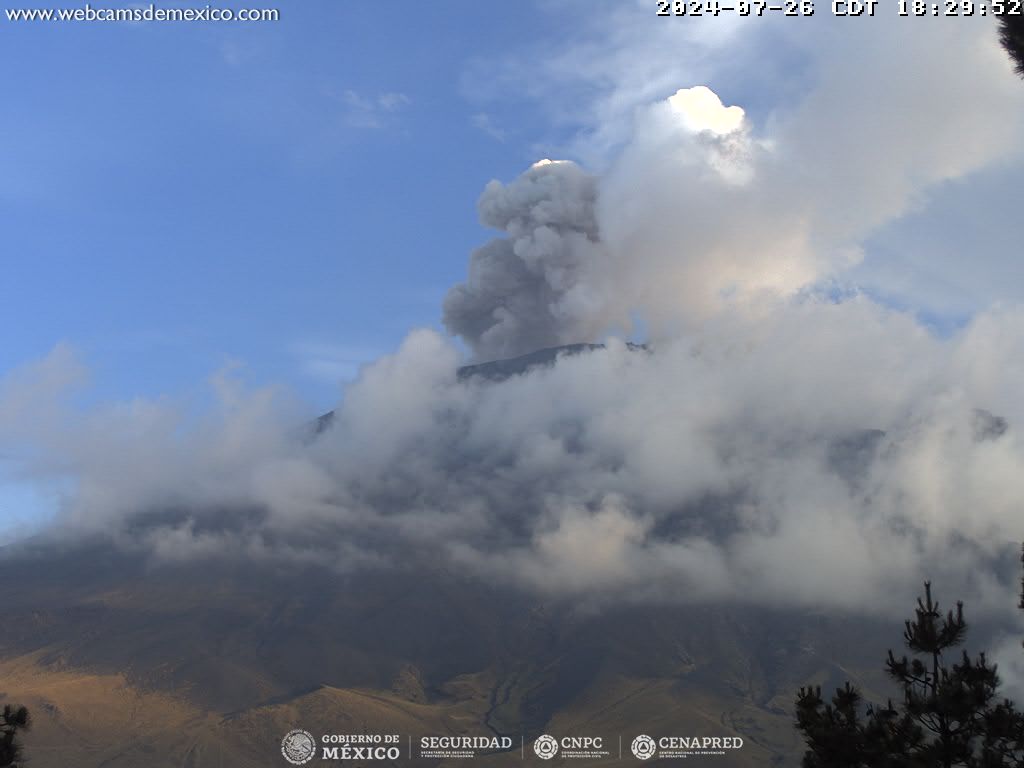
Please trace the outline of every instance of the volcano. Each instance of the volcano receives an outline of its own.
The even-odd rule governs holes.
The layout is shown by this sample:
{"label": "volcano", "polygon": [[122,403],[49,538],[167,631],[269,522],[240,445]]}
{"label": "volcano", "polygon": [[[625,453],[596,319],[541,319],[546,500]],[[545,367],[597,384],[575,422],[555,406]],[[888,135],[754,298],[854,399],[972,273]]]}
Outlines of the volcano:
{"label": "volcano", "polygon": [[[26,704],[34,715],[34,727],[25,737],[26,752],[35,768],[282,766],[281,739],[295,728],[321,739],[326,734],[398,734],[402,755],[383,764],[466,765],[466,760],[408,756],[427,737],[498,737],[513,748],[484,751],[472,762],[493,765],[539,763],[531,746],[539,736],[599,739],[607,755],[584,763],[639,765],[630,747],[637,735],[730,738],[743,747],[694,758],[722,766],[797,765],[801,745],[793,725],[792,705],[797,688],[811,683],[830,689],[851,678],[872,698],[889,694],[880,671],[885,652],[898,638],[898,624],[860,616],[763,606],[754,602],[626,601],[605,605],[537,595],[511,586],[489,583],[425,552],[406,567],[340,569],[329,564],[217,555],[157,559],[102,535],[70,538],[53,534],[19,542],[1,552],[0,577],[6,586],[0,642],[0,701]],[[460,376],[496,382],[594,350],[590,345],[576,345],[461,369]],[[227,510],[200,523],[231,530],[258,512]],[[876,438],[868,433],[839,452],[852,461]],[[330,413],[316,422],[315,433],[331,429]],[[549,764],[580,763],[557,754]],[[153,518],[141,515],[135,524],[144,528]]]}

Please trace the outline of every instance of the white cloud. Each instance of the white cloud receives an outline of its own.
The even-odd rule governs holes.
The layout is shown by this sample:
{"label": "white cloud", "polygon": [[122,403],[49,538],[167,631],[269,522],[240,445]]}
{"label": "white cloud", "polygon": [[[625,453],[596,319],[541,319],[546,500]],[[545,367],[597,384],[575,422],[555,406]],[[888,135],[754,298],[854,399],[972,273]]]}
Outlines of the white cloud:
{"label": "white cloud", "polygon": [[[504,382],[456,381],[457,351],[432,331],[415,331],[397,352],[365,368],[348,390],[329,431],[313,442],[295,430],[301,418],[279,406],[273,391],[241,391],[234,379],[216,382],[221,408],[200,418],[179,404],[141,401],[104,407],[34,433],[47,458],[34,471],[74,476],[78,490],[65,499],[63,530],[100,530],[161,556],[248,556],[309,559],[349,567],[413,566],[422,552],[447,559],[488,578],[559,596],[596,600],[670,599],[701,600],[758,599],[777,603],[898,611],[925,575],[969,601],[976,616],[1014,602],[1021,480],[1024,367],[1005,363],[1024,358],[1024,314],[988,313],[952,339],[934,339],[910,318],[861,298],[838,304],[814,300],[774,305],[755,318],[732,315],[645,353],[619,343]],[[38,402],[26,417],[62,409],[58,402]],[[979,407],[1005,418],[1007,428],[975,413]]]}
{"label": "white cloud", "polygon": [[[919,19],[912,34],[888,21],[669,23],[635,4],[601,5],[608,13],[536,65],[531,94],[553,104],[557,87],[569,90],[562,107],[584,125],[572,146],[598,159],[592,172],[573,162],[539,162],[508,183],[490,182],[479,201],[480,219],[502,235],[473,253],[468,277],[445,301],[445,321],[485,358],[627,330],[638,316],[651,331],[652,350],[638,353],[613,338],[607,348],[499,383],[457,379],[457,348],[432,331],[414,331],[397,351],[359,369],[328,431],[314,442],[294,427],[303,421],[274,391],[248,391],[229,376],[214,380],[219,408],[201,415],[182,402],[137,400],[82,412],[67,401],[83,370],[67,349],[12,375],[0,388],[0,442],[32,445],[33,476],[75,477],[78,489],[66,498],[63,530],[101,530],[164,557],[230,555],[318,559],[342,567],[382,567],[442,558],[480,576],[575,599],[751,600],[897,612],[925,575],[971,603],[973,614],[1014,605],[1024,454],[1024,310],[995,302],[983,276],[974,285],[976,312],[964,328],[945,339],[847,284],[856,270],[871,270],[878,239],[925,207],[930,196],[1018,159],[1024,94],[997,49],[991,25]],[[767,55],[759,74],[792,62],[794,87],[745,100],[734,82]],[[1005,260],[982,240],[965,244],[948,276]],[[352,94],[355,111],[388,111],[383,102]],[[307,347],[307,358],[329,366],[345,356]]]}
{"label": "white cloud", "polygon": [[367,128],[378,128],[385,125],[390,116],[398,112],[412,103],[411,99],[405,94],[398,92],[386,92],[373,95],[367,95],[351,89],[346,89],[337,96],[345,107],[347,122],[354,127]]}
{"label": "white cloud", "polygon": [[[552,38],[536,40],[522,52],[479,67],[502,100],[527,99],[540,106],[559,128],[546,139],[594,171],[623,174],[622,150],[651,128],[651,106],[682,89],[705,85],[728,102],[745,108],[749,133],[766,149],[755,194],[763,211],[790,221],[812,219],[815,259],[841,257],[860,266],[842,279],[917,308],[960,314],[983,309],[994,300],[1020,301],[1019,281],[1009,279],[1017,246],[992,211],[1009,216],[1024,165],[1021,141],[1024,94],[989,20],[981,18],[924,18],[911,34],[894,14],[845,20],[826,13],[803,19],[738,17],[658,18],[645,2],[596,2],[551,5]],[[659,205],[654,222],[693,221],[708,213],[740,223],[751,211],[728,197],[714,197],[706,204],[688,197],[687,165],[677,162],[686,151],[666,142],[649,161],[668,165],[660,174],[669,179],[656,188],[637,171],[627,181],[633,208]],[[788,252],[803,249],[801,233],[778,244]],[[578,21],[569,33],[558,22],[570,17]],[[487,92],[481,75],[477,92]]]}
{"label": "white cloud", "polygon": [[[540,345],[591,339],[608,330],[628,330],[637,316],[658,336],[671,337],[722,312],[756,312],[759,303],[838,286],[854,293],[860,287],[913,308],[936,310],[935,284],[920,248],[894,254],[894,246],[919,239],[936,244],[958,243],[939,271],[948,294],[967,284],[973,294],[950,305],[958,317],[1016,292],[1006,277],[1015,263],[1010,214],[965,241],[964,222],[954,215],[928,217],[929,231],[921,234],[900,223],[956,182],[965,198],[980,173],[1007,166],[1023,168],[1024,94],[989,24],[983,20],[927,19],[909,36],[898,18],[801,20],[797,27],[756,20],[742,25],[714,18],[715,36],[696,39],[709,20],[658,19],[630,5],[602,6],[592,25],[557,51],[521,61],[520,86],[555,114],[568,103],[596,130],[581,128],[566,149],[595,161],[597,176],[556,168],[532,168],[510,185],[491,184],[480,201],[481,220],[505,233],[472,256],[469,279],[446,300],[446,324],[485,357],[524,351]],[[735,92],[736,68],[775,71],[779,60],[790,60],[793,79],[807,86],[770,102],[771,92],[750,94],[760,102],[755,121],[737,104],[726,106],[713,88],[718,80]],[[662,74],[653,79],[666,93],[654,102],[639,75],[657,64],[678,80],[669,90]],[[997,204],[1012,199],[1018,173],[985,188]],[[498,196],[523,208],[501,220],[489,215]],[[559,180],[573,175],[588,182],[569,188]],[[613,72],[606,63],[628,60],[638,63]],[[679,55],[661,55],[671,40]]]}
{"label": "white cloud", "polygon": [[502,142],[506,141],[506,134],[504,130],[497,125],[492,117],[484,112],[480,112],[473,115],[471,119],[472,123],[476,128],[497,141]]}
{"label": "white cloud", "polygon": [[716,93],[705,86],[697,86],[692,88],[680,89],[666,100],[673,113],[678,114],[688,129],[694,132],[709,131],[718,135],[724,135],[738,131],[743,127],[745,114],[742,108],[735,106],[725,107]]}
{"label": "white cloud", "polygon": [[333,383],[344,383],[355,379],[361,368],[381,355],[381,350],[376,347],[306,341],[296,344],[292,350],[297,359],[300,370],[307,375],[316,379]]}

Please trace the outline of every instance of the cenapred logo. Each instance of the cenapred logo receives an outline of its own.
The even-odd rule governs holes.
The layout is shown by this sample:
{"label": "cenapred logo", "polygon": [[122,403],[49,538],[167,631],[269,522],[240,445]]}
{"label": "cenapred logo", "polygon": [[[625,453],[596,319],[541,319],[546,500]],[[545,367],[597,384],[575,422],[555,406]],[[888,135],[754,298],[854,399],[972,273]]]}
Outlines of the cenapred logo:
{"label": "cenapred logo", "polygon": [[559,747],[557,740],[551,735],[544,734],[536,739],[533,746],[535,754],[543,760],[551,759],[557,755]]}
{"label": "cenapred logo", "polygon": [[632,741],[631,750],[634,756],[641,760],[647,760],[653,757],[658,749],[655,740],[651,737],[643,734],[638,736]]}
{"label": "cenapred logo", "polygon": [[676,759],[684,759],[690,757],[709,757],[726,755],[729,751],[742,749],[744,742],[740,736],[661,736],[656,739],[646,735],[639,735],[632,741],[631,749],[635,757],[641,760],[647,760],[653,757]]}
{"label": "cenapred logo", "polygon": [[294,729],[286,734],[281,743],[281,751],[284,758],[293,765],[302,765],[312,760],[316,752],[316,742],[311,733],[301,729]]}

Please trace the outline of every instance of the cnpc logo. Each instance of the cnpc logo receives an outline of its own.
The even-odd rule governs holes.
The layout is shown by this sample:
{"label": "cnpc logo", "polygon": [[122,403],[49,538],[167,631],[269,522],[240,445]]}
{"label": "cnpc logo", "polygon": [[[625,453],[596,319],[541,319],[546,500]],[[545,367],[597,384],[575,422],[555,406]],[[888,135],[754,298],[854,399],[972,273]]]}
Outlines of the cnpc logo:
{"label": "cnpc logo", "polygon": [[533,747],[535,754],[542,759],[548,760],[556,756],[560,751],[567,756],[575,757],[586,756],[579,753],[590,753],[603,750],[603,737],[592,737],[566,736],[559,740],[549,734],[544,734],[535,740]]}
{"label": "cnpc logo", "polygon": [[537,738],[534,743],[533,748],[536,755],[542,759],[547,760],[556,756],[558,752],[559,746],[557,740],[552,736],[545,734]]}

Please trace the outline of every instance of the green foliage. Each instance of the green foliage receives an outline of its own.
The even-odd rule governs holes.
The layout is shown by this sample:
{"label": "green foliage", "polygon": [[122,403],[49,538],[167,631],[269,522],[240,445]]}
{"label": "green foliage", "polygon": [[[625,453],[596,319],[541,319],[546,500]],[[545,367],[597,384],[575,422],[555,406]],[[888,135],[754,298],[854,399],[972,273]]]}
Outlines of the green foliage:
{"label": "green foliage", "polygon": [[0,716],[0,768],[5,768],[16,765],[21,755],[21,746],[17,739],[18,732],[26,730],[31,726],[31,720],[28,710],[24,707],[14,707],[10,705],[5,705]]}
{"label": "green foliage", "polygon": [[[1024,77],[1024,15],[1019,13],[1015,14],[1006,13],[999,16],[1000,42],[1013,61],[1018,74]],[[1019,11],[1019,5],[1015,8]]]}
{"label": "green foliage", "polygon": [[947,663],[946,654],[964,642],[967,627],[961,603],[943,615],[926,581],[924,598],[918,600],[914,619],[905,623],[904,642],[910,654],[898,658],[891,650],[886,661],[887,672],[902,690],[902,702],[896,707],[890,700],[884,707],[864,704],[858,691],[848,683],[827,702],[822,698],[820,687],[799,689],[796,704],[797,725],[808,747],[803,759],[804,768],[993,768],[1024,766],[1024,717],[1009,700],[998,697],[999,680],[995,665],[989,664],[983,653],[973,660],[964,650],[956,663]]}

